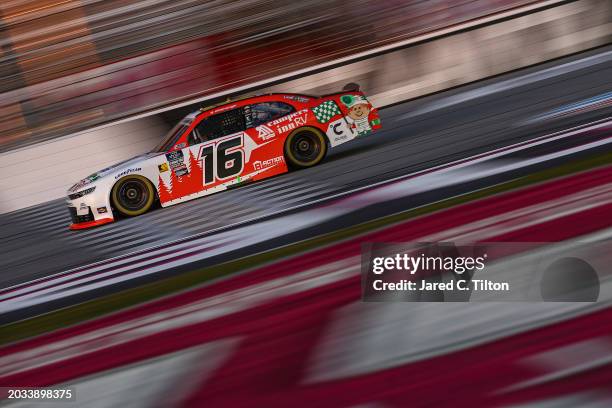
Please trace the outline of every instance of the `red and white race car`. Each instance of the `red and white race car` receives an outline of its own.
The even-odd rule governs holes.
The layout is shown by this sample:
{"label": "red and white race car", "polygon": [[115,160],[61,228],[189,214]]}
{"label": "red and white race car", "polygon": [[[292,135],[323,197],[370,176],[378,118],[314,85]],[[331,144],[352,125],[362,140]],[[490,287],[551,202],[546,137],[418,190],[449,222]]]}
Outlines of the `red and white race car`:
{"label": "red and white race car", "polygon": [[319,97],[297,94],[271,94],[252,97],[193,112],[178,123],[152,152],[131,159],[102,170],[80,181],[68,190],[68,204],[72,219],[71,229],[82,229],[114,221],[116,215],[135,216],[145,213],[158,201],[164,207],[286,172],[291,169],[315,166],[325,157],[328,149],[370,133],[381,126],[378,113],[357,86],[347,86],[343,92]]}

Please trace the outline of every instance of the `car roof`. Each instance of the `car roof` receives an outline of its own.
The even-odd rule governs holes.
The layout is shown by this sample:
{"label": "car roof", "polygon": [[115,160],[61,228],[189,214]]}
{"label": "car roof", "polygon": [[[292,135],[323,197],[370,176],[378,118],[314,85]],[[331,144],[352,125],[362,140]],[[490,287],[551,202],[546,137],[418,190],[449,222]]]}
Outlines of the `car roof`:
{"label": "car roof", "polygon": [[[233,98],[229,98],[225,101],[215,104],[202,107],[196,111],[187,116],[194,115],[196,116],[202,113],[208,112],[212,110],[239,103],[241,107],[245,101],[251,99],[257,99],[267,97],[275,97],[273,96],[283,97],[287,96],[292,97],[299,97],[313,99],[317,99],[320,97],[311,95],[294,93],[269,93],[265,94],[252,95],[231,99]],[[287,99],[294,103],[299,102],[294,99]]]}

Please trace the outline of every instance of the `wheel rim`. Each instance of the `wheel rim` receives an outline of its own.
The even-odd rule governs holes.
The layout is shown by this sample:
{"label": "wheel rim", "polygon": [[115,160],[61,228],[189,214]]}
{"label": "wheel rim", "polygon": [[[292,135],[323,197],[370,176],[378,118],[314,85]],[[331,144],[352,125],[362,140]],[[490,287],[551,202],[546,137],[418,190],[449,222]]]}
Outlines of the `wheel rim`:
{"label": "wheel rim", "polygon": [[143,208],[149,200],[149,191],[143,181],[135,179],[127,181],[120,186],[118,193],[119,203],[126,209],[130,211],[137,211]]}
{"label": "wheel rim", "polygon": [[301,132],[296,135],[291,144],[291,152],[297,161],[307,163],[317,159],[321,151],[321,142],[319,137],[311,132]]}

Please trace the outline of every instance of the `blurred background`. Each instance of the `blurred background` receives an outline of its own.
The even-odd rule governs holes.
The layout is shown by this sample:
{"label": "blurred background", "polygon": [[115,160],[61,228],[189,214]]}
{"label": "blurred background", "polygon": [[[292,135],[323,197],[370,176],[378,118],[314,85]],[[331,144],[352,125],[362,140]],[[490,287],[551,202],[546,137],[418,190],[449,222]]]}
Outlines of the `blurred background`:
{"label": "blurred background", "polygon": [[[307,1],[289,4],[267,1],[20,1],[5,1],[1,6],[2,71],[0,120],[1,146],[3,150],[80,130],[179,101],[233,88],[355,54],[422,34],[535,2],[527,0],[385,1]],[[604,1],[598,7],[582,11],[590,15],[591,27],[607,21],[609,10]]]}
{"label": "blurred background", "polygon": [[[396,0],[307,0],[299,2],[200,0],[5,0],[0,7],[0,387],[73,386],[77,399],[56,406],[334,406],[367,407],[432,406],[611,406],[610,235],[612,231],[612,3],[606,0]],[[178,120],[195,109],[233,97],[276,91],[321,94],[339,90],[348,82],[357,82],[381,112],[383,131],[332,152],[320,166],[78,233],[69,231],[64,195],[70,185],[95,171],[151,149]],[[361,247],[371,242],[508,242],[540,243],[495,260],[495,272],[537,292],[543,271],[563,255],[589,259],[598,276],[598,302],[482,303],[363,303],[360,294]],[[32,406],[25,402],[0,400],[2,406]]]}
{"label": "blurred background", "polygon": [[[12,211],[63,196],[72,183],[114,163],[151,149],[168,129],[190,111],[231,96],[276,91],[318,94],[333,92],[349,82],[358,82],[377,106],[383,107],[605,44],[610,41],[610,3],[604,0],[583,0],[574,2],[502,1],[304,1],[297,5],[247,1],[218,2],[108,1],[9,1],[0,6],[2,30],[0,121],[0,212]],[[30,166],[31,160],[37,160],[36,169]]]}

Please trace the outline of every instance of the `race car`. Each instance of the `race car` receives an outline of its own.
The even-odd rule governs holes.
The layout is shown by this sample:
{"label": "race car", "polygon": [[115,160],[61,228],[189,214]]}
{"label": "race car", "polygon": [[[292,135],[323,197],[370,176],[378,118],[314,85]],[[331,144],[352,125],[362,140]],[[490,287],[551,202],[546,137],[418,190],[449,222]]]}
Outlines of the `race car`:
{"label": "race car", "polygon": [[260,95],[201,109],[188,115],[173,128],[152,151],[99,171],[73,185],[68,191],[68,204],[72,222],[70,229],[82,229],[109,223],[122,216],[132,217],[146,213],[157,203],[164,207],[284,173],[290,170],[315,166],[323,160],[329,149],[366,135],[382,126],[377,111],[356,84],[348,84],[342,92],[318,97],[308,95],[284,93]]}

